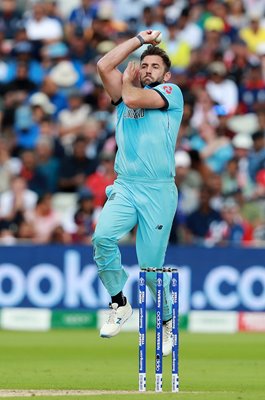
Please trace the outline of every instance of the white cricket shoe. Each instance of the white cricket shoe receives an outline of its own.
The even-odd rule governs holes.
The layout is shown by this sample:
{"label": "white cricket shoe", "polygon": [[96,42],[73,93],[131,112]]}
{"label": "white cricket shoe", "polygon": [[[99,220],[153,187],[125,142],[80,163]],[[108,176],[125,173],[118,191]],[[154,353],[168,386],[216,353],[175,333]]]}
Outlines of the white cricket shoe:
{"label": "white cricket shoe", "polygon": [[172,319],[163,324],[163,344],[162,348],[163,356],[168,356],[172,351]]}
{"label": "white cricket shoe", "polygon": [[111,312],[110,310],[108,318],[107,320],[103,325],[100,331],[100,336],[103,338],[110,338],[117,335],[120,331],[122,326],[132,314],[133,312],[132,308],[127,299],[127,302],[125,306],[121,306],[119,307],[117,303],[114,303],[110,304]]}

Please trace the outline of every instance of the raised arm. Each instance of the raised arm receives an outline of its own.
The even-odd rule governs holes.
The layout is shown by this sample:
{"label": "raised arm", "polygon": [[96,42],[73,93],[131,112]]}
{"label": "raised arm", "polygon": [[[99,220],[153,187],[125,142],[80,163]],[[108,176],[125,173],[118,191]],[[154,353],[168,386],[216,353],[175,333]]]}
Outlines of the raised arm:
{"label": "raised arm", "polygon": [[[127,67],[123,74],[122,97],[125,104],[130,108],[135,109],[139,108],[152,109],[157,109],[165,107],[165,101],[161,95],[154,90],[145,90],[137,84],[137,79],[139,82],[139,67],[133,62],[129,62]],[[170,73],[166,73],[164,78],[170,77]]]}
{"label": "raised arm", "polygon": [[150,30],[141,32],[136,36],[122,43],[113,49],[105,55],[99,60],[97,64],[98,72],[102,80],[105,89],[110,96],[114,103],[118,101],[122,96],[122,74],[117,67],[133,52],[143,44],[146,43],[156,45],[155,39],[159,36],[160,32],[158,31],[152,31]]}

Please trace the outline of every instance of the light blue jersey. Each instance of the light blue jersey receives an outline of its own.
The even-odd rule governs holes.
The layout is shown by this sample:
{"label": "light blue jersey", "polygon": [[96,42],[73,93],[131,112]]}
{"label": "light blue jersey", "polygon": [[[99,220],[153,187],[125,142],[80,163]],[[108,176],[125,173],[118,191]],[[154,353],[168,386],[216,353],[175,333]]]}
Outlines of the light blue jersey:
{"label": "light blue jersey", "polygon": [[118,118],[116,132],[116,139],[118,147],[115,163],[115,170],[117,174],[123,177],[153,179],[166,179],[175,176],[175,169],[174,156],[177,137],[183,113],[183,97],[181,91],[177,85],[168,83],[164,83],[153,87],[146,86],[145,90],[154,90],[159,93],[164,100],[166,104],[163,109],[131,109],[126,106],[122,100],[118,105],[117,110]]}
{"label": "light blue jersey", "polygon": [[[177,85],[165,83],[152,87],[145,87],[145,90],[156,90],[165,101],[165,107],[161,109],[130,109],[122,101],[117,105],[118,117],[116,135],[118,150],[115,162],[115,170],[119,174],[113,185],[107,187],[106,192],[108,199],[102,211],[93,236],[94,258],[98,268],[100,279],[110,295],[114,296],[122,291],[127,279],[127,274],[121,263],[121,256],[118,246],[119,240],[136,226],[136,247],[137,257],[140,268],[152,267],[160,270],[163,265],[171,227],[177,206],[178,195],[174,179],[175,171],[174,156],[178,132],[183,112],[183,98],[180,90]],[[165,275],[164,284],[163,321],[168,321],[172,316],[172,312],[169,275]],[[154,299],[156,298],[156,273],[148,273],[147,284]]]}

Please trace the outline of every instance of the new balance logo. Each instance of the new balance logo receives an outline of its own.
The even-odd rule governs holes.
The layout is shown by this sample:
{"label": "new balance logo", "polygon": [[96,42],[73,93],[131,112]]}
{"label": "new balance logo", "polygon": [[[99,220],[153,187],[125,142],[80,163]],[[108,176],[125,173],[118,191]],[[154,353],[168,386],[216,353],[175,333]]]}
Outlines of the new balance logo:
{"label": "new balance logo", "polygon": [[122,318],[119,317],[118,319],[117,317],[116,324],[120,324],[122,319]]}
{"label": "new balance logo", "polygon": [[162,230],[163,226],[164,225],[157,225],[155,229]]}

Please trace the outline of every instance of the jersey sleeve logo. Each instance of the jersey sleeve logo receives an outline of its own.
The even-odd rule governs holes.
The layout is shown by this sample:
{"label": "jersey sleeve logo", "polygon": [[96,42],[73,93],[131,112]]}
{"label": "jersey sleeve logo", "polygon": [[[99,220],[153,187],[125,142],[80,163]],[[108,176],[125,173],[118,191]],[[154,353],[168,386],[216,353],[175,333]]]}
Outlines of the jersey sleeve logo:
{"label": "jersey sleeve logo", "polygon": [[172,92],[172,87],[170,86],[163,86],[163,90],[168,94],[171,94]]}

